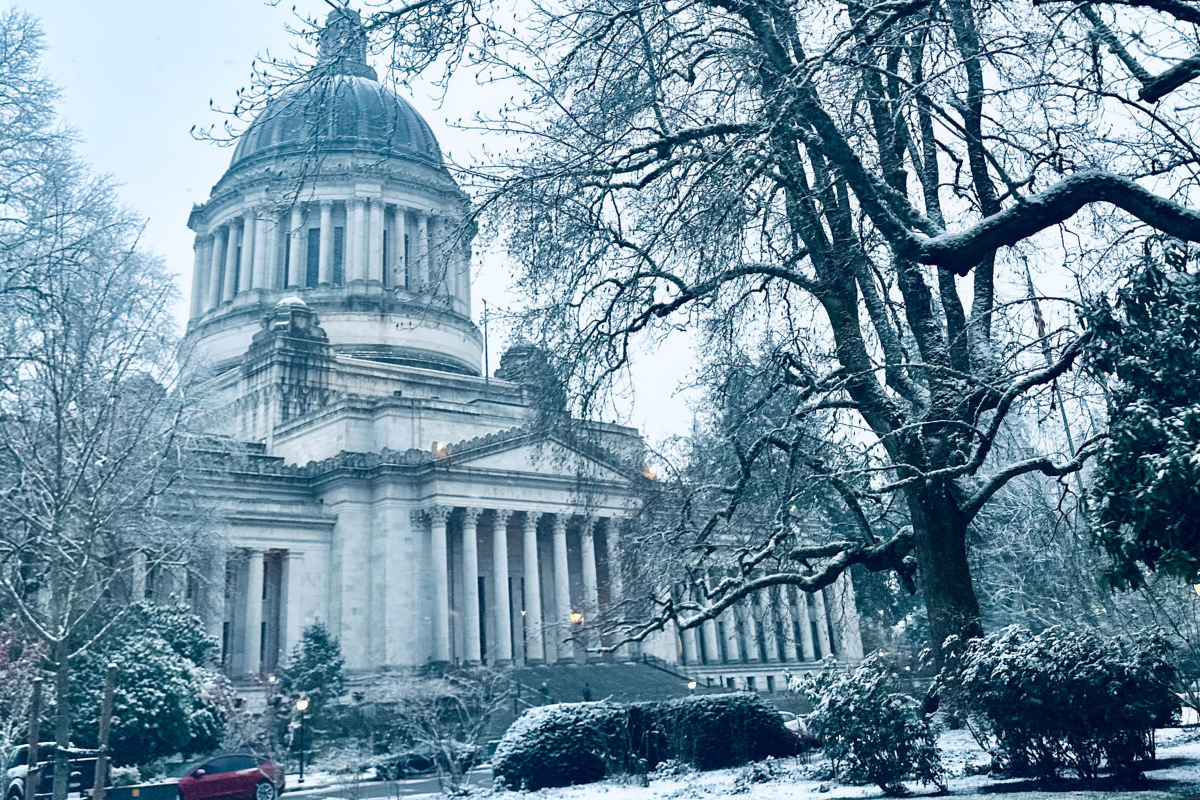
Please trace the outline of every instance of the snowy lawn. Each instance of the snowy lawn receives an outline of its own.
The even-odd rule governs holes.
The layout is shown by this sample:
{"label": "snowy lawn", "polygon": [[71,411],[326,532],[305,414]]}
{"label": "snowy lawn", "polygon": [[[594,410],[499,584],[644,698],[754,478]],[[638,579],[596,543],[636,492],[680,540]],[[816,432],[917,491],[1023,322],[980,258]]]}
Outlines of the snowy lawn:
{"label": "snowy lawn", "polygon": [[[647,787],[631,779],[612,780],[581,786],[544,790],[529,794],[541,800],[676,800],[729,797],[741,800],[831,800],[838,798],[883,798],[877,786],[846,786],[827,780],[828,765],[818,754],[808,758],[786,759],[771,763],[770,773],[756,766],[671,776],[652,776]],[[1136,791],[1081,790],[1078,784],[1065,783],[1062,791],[1036,791],[1027,780],[994,780],[987,776],[969,775],[968,765],[983,765],[988,760],[967,731],[946,731],[938,738],[944,764],[948,772],[950,793],[957,797],[987,797],[991,800],[1037,800],[1058,798],[1080,800],[1168,799],[1200,797],[1200,732],[1169,729],[1158,732],[1158,767],[1146,773],[1147,782]],[[914,797],[936,795],[936,787],[909,784]]]}

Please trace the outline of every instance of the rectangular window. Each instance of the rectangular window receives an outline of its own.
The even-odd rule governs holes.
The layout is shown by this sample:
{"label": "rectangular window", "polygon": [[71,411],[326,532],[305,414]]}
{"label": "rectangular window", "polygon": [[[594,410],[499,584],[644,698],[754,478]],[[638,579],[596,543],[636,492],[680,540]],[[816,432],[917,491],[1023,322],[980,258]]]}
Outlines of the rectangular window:
{"label": "rectangular window", "polygon": [[334,227],[334,258],[332,283],[336,285],[340,285],[344,283],[345,229],[342,227]]}
{"label": "rectangular window", "polygon": [[305,285],[311,287],[319,284],[320,228],[309,228],[308,233],[307,244]]}

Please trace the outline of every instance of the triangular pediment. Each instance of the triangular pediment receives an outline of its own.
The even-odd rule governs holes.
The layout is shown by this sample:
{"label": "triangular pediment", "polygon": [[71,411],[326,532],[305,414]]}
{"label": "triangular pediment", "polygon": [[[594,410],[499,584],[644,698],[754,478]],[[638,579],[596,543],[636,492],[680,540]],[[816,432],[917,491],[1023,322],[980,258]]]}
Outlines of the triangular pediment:
{"label": "triangular pediment", "polygon": [[600,454],[590,454],[554,439],[519,436],[506,441],[493,442],[476,448],[458,446],[448,460],[455,466],[486,470],[493,470],[600,481],[628,482],[631,476],[624,472],[614,463]]}

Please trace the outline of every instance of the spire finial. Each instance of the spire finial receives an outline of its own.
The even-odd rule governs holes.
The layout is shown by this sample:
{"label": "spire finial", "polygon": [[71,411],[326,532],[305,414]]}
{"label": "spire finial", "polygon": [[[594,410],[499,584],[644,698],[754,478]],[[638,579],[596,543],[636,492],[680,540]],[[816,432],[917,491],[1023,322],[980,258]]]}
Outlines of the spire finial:
{"label": "spire finial", "polygon": [[367,63],[367,36],[359,13],[347,7],[335,7],[327,17],[325,26],[320,31],[318,41],[318,64],[328,74],[342,74],[359,76],[377,80],[377,74]]}

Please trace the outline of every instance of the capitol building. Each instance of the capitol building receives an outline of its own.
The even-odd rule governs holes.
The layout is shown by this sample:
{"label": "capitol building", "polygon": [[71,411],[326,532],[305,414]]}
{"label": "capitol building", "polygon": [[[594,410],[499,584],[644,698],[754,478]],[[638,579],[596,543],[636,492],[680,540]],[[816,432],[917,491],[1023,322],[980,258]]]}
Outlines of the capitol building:
{"label": "capitol building", "polygon": [[[236,145],[229,168],[187,220],[196,240],[186,344],[191,361],[207,371],[216,404],[199,492],[212,507],[210,547],[188,582],[187,596],[221,644],[222,667],[234,678],[268,675],[284,662],[306,626],[321,621],[338,639],[352,675],[451,664],[526,665],[651,657],[707,682],[744,688],[781,680],[783,669],[829,656],[862,658],[850,576],[813,596],[789,590],[766,594],[693,631],[669,630],[609,654],[588,626],[612,613],[623,597],[622,530],[635,515],[644,447],[637,431],[613,424],[576,422],[585,435],[570,438],[538,424],[531,389],[520,380],[521,347],[507,353],[498,376],[485,374],[483,337],[472,319],[470,201],[446,168],[435,135],[412,105],[379,81],[367,62],[365,38],[355,13],[334,10],[321,35],[319,61],[309,78],[267,103]],[[155,596],[161,578],[141,573],[134,591]]]}

